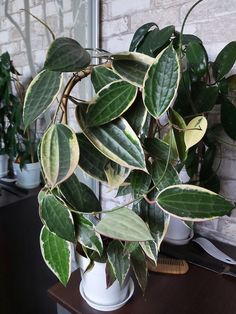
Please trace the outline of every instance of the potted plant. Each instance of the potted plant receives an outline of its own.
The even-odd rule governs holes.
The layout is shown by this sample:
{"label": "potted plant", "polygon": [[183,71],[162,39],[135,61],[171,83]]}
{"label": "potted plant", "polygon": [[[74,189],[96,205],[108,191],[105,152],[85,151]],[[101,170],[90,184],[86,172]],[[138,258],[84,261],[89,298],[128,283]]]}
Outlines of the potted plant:
{"label": "potted plant", "polygon": [[21,119],[16,138],[17,145],[16,146],[16,156],[13,165],[14,171],[16,175],[17,181],[17,185],[23,188],[29,189],[38,187],[40,184],[40,165],[38,160],[37,151],[38,142],[39,142],[37,131],[37,121],[35,121],[24,130],[22,120],[23,106],[25,94],[25,87],[21,83],[18,77],[17,77],[15,82],[15,86],[17,94],[21,104]]}
{"label": "potted plant", "polygon": [[8,158],[12,161],[15,155],[16,149],[16,135],[18,127],[20,123],[20,115],[21,107],[18,99],[13,93],[13,82],[17,74],[17,72],[12,63],[8,52],[4,52],[0,57],[0,177],[5,177],[8,173]]}
{"label": "potted plant", "polygon": [[[180,111],[178,103],[189,57],[188,48],[200,41],[194,36],[176,32],[173,25],[160,30],[154,23],[149,23],[138,29],[134,35],[129,52],[114,54],[100,51],[94,55],[105,62],[97,67],[91,64],[91,56],[79,43],[70,38],[56,38],[49,48],[43,70],[34,79],[27,90],[24,105],[24,124],[26,129],[43,112],[50,106],[60,92],[60,101],[52,122],[42,138],[39,150],[39,158],[45,182],[45,186],[39,194],[39,210],[43,226],[40,239],[42,253],[46,263],[64,285],[68,282],[71,271],[70,267],[72,244],[78,245],[88,260],[84,271],[91,272],[95,262],[105,262],[106,284],[109,288],[117,280],[122,288],[132,267],[141,289],[145,290],[147,278],[147,258],[156,263],[159,248],[167,228],[170,216],[178,217],[189,222],[207,220],[230,213],[234,205],[216,193],[195,184],[182,184],[178,173],[188,159],[189,151],[202,140],[207,131],[207,120],[203,111],[198,112],[184,118]],[[117,195],[130,194],[132,199],[127,203],[103,212],[100,202],[89,188],[78,180],[74,172],[77,166],[96,180],[118,190]],[[81,100],[78,95],[72,93],[74,87],[84,78],[89,76],[97,95],[90,101]],[[86,289],[86,284],[82,279],[81,294],[92,307],[111,310],[110,306],[118,307],[127,301],[127,294],[113,304],[104,305],[92,297]],[[75,104],[75,113],[81,132],[77,133],[69,126],[68,115],[68,99]],[[72,76],[61,92],[62,72],[73,72]],[[193,62],[192,68],[199,70],[203,66]],[[215,71],[221,70],[221,64],[215,64]],[[128,294],[133,290],[130,283]]]}

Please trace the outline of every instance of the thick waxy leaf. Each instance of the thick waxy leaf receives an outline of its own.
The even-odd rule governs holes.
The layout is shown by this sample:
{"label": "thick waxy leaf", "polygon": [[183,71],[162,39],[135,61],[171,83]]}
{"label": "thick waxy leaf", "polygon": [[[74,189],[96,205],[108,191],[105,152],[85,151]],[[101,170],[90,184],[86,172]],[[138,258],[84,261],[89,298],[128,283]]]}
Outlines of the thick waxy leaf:
{"label": "thick waxy leaf", "polygon": [[125,241],[142,241],[153,240],[153,239],[146,225],[141,218],[129,209],[127,208],[122,208],[112,212],[106,212],[106,216],[98,223],[95,230],[103,235],[108,237]]}
{"label": "thick waxy leaf", "polygon": [[106,165],[109,161],[109,159],[97,149],[95,147],[86,137],[83,133],[78,133],[77,136],[78,144],[79,142],[80,151],[79,166],[82,170],[95,179],[102,181],[106,181],[107,180],[106,175],[104,170]]}
{"label": "thick waxy leaf", "polygon": [[156,263],[157,255],[158,255],[157,246],[155,242],[153,241],[146,241],[144,242],[140,242],[140,245],[142,248],[147,257],[153,261],[155,263]]}
{"label": "thick waxy leaf", "polygon": [[44,197],[41,204],[40,209],[40,216],[44,223],[50,231],[65,240],[73,242],[75,241],[75,236],[73,219],[71,214],[67,206],[56,198],[54,195],[50,194]]}
{"label": "thick waxy leaf", "polygon": [[179,63],[176,53],[171,44],[169,47],[165,49],[163,53],[162,52],[160,56],[158,55],[154,63],[150,67],[145,77],[144,82],[144,86],[143,97],[144,103],[147,109],[153,117],[158,118],[164,114],[167,110],[173,103],[175,99],[177,94],[177,90],[180,76]]}
{"label": "thick waxy leaf", "polygon": [[143,83],[143,80],[148,69],[151,64],[156,60],[144,54],[142,54],[135,52],[126,52],[128,53],[123,53],[112,55],[112,65],[114,72],[118,74],[122,79],[126,80],[132,84],[136,86],[141,87]]}
{"label": "thick waxy leaf", "polygon": [[71,38],[61,37],[54,40],[49,49],[47,53],[46,60],[44,66],[47,70],[62,72],[77,72],[85,68],[89,65],[90,61],[90,55],[78,42]]}
{"label": "thick waxy leaf", "polygon": [[198,43],[197,41],[193,41],[188,44],[186,51],[186,55],[191,72],[195,75],[200,79],[206,73],[207,69],[208,60],[207,59],[207,54],[202,44]]}
{"label": "thick waxy leaf", "polygon": [[86,185],[80,182],[75,174],[72,174],[68,179],[60,184],[59,187],[61,193],[66,202],[67,202],[76,210],[80,212],[92,212],[101,211],[101,206],[99,201],[93,191]]}
{"label": "thick waxy leaf", "polygon": [[230,71],[234,64],[236,59],[236,41],[232,41],[225,46],[218,55],[214,63],[213,64],[213,73],[217,81],[221,80],[226,74]]}
{"label": "thick waxy leaf", "polygon": [[130,265],[130,258],[129,254],[126,253],[123,246],[120,241],[114,240],[109,245],[107,251],[108,259],[111,266],[114,274],[121,286],[123,285],[129,271]]}
{"label": "thick waxy leaf", "polygon": [[181,183],[178,174],[171,164],[168,164],[167,169],[166,166],[166,161],[160,160],[155,160],[152,165],[151,168],[151,174],[153,182],[158,189],[161,190],[171,185],[173,185]]}
{"label": "thick waxy leaf", "polygon": [[198,82],[193,84],[192,83],[192,88],[191,95],[194,105],[195,114],[197,113],[201,113],[209,111],[211,111],[216,103],[219,92],[219,87],[215,86],[210,86],[210,87],[204,82]]}
{"label": "thick waxy leaf", "polygon": [[147,23],[138,28],[134,34],[134,35],[131,42],[130,46],[129,51],[133,51],[136,50],[139,45],[145,37],[149,30],[154,27],[158,27],[157,26],[155,23],[151,22],[152,23]]}
{"label": "thick waxy leaf", "polygon": [[144,293],[144,290],[145,292],[147,281],[147,270],[146,259],[144,254],[140,246],[136,248],[136,249],[132,251],[131,256],[131,261],[133,269],[139,285]]}
{"label": "thick waxy leaf", "polygon": [[164,46],[167,44],[169,44],[170,40],[171,37],[174,32],[175,28],[173,25],[170,25],[160,30],[156,28],[156,29],[153,30],[151,35],[149,38],[149,44],[148,42],[151,51],[154,53],[157,51],[158,51]]}
{"label": "thick waxy leaf", "polygon": [[228,136],[232,138],[234,140],[236,140],[236,122],[235,124],[236,118],[236,108],[228,99],[224,98],[223,100],[222,98],[221,113],[221,121],[224,129]]}
{"label": "thick waxy leaf", "polygon": [[42,229],[40,236],[40,243],[42,255],[46,264],[57,277],[63,285],[66,285],[70,277],[71,271],[71,247],[70,243],[62,239],[56,235],[52,233],[44,226]]}
{"label": "thick waxy leaf", "polygon": [[77,215],[76,224],[76,225],[78,229],[77,236],[78,242],[87,248],[96,251],[101,256],[103,252],[103,243],[100,235],[95,231],[95,227],[92,222],[82,215],[79,215],[79,218]]}
{"label": "thick waxy leaf", "polygon": [[102,65],[103,66],[97,66],[93,68],[91,75],[91,80],[92,82],[96,93],[100,90],[105,86],[115,81],[120,80],[120,77],[116,74],[110,69]]}
{"label": "thick waxy leaf", "polygon": [[141,92],[140,94],[139,92],[132,106],[125,112],[123,116],[127,121],[130,125],[136,134],[140,134],[144,126],[147,116],[147,111],[143,103],[142,96]]}
{"label": "thick waxy leaf", "polygon": [[175,139],[175,141],[179,157],[180,161],[183,162],[186,158],[187,156],[185,143],[184,138],[184,130],[186,129],[186,125],[184,120],[177,111],[176,111],[172,109],[170,111],[170,118],[171,122],[173,125],[173,131]]}
{"label": "thick waxy leaf", "polygon": [[132,129],[124,118],[119,118],[105,125],[98,127],[87,128],[85,123],[84,118],[83,108],[77,106],[77,118],[80,126],[82,130],[86,136],[95,147],[102,153],[110,159],[119,164],[125,167],[133,169],[145,169],[145,162],[144,153],[140,142],[138,138]]}
{"label": "thick waxy leaf", "polygon": [[157,138],[146,138],[144,141],[145,150],[153,157],[155,158],[162,159],[166,160],[168,158],[169,150],[169,145],[165,142]]}
{"label": "thick waxy leaf", "polygon": [[138,170],[131,172],[130,181],[134,198],[136,198],[146,194],[148,192],[151,182],[151,176],[145,172]]}
{"label": "thick waxy leaf", "polygon": [[198,143],[203,137],[207,129],[207,120],[204,116],[200,116],[192,119],[188,124],[184,133],[184,139],[186,147],[186,150]]}
{"label": "thick waxy leaf", "polygon": [[125,111],[131,106],[135,99],[137,94],[137,88],[127,82],[123,81],[115,81],[106,86],[101,90],[99,92],[97,97],[94,101],[89,107],[86,117],[86,123],[88,127],[94,126],[98,126],[109,122],[120,116]]}
{"label": "thick waxy leaf", "polygon": [[156,200],[159,206],[165,211],[175,216],[177,216],[185,220],[202,221],[210,218],[214,218],[225,215],[228,215],[233,208],[235,208],[233,204],[226,200],[221,196],[213,192],[203,188],[196,186],[184,184],[178,185],[171,186],[161,191],[158,195]]}
{"label": "thick waxy leaf", "polygon": [[44,70],[38,74],[33,80],[27,89],[24,102],[23,113],[23,118],[25,129],[42,114],[52,103],[55,99],[60,89],[62,81],[62,76],[59,72],[55,72]]}
{"label": "thick waxy leaf", "polygon": [[127,195],[132,193],[132,189],[130,184],[126,184],[128,185],[121,186],[119,187],[116,197],[123,196]]}
{"label": "thick waxy leaf", "polygon": [[[149,203],[145,200],[143,198],[140,204],[140,214],[142,218],[148,225],[153,238],[154,239],[157,246],[157,250],[159,251],[160,246],[168,227],[170,215],[165,212],[155,203]],[[152,199],[152,195],[148,195],[151,201]]]}
{"label": "thick waxy leaf", "polygon": [[79,148],[76,136],[74,132],[67,126],[62,124],[53,124],[47,131],[44,135],[40,147],[40,155],[41,163],[47,182],[50,186],[54,186],[60,183],[70,177],[76,168],[78,163],[79,157]]}
{"label": "thick waxy leaf", "polygon": [[130,169],[123,167],[118,164],[113,162],[114,161],[109,161],[106,166],[105,168],[105,172],[106,174],[109,187],[113,188],[117,188],[118,187],[125,181],[128,176],[130,172]]}

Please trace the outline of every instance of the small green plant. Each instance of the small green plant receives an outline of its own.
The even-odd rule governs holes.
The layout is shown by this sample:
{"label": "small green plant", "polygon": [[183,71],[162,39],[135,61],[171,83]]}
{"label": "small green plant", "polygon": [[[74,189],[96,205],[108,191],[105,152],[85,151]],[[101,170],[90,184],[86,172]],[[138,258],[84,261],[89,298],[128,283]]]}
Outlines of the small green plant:
{"label": "small green plant", "polygon": [[[191,166],[191,159],[200,154],[200,146],[209,143],[209,131],[207,127],[207,116],[219,97],[229,100],[222,88],[228,81],[225,77],[235,61],[236,51],[235,44],[231,43],[225,47],[213,64],[209,63],[206,52],[200,39],[195,36],[176,32],[174,26],[168,26],[160,30],[155,23],[147,23],[137,30],[130,45],[130,51],[112,54],[96,50],[95,57],[106,62],[97,66],[91,65],[91,54],[72,38],[56,38],[49,48],[43,69],[32,82],[27,90],[24,105],[24,124],[26,128],[43,112],[50,106],[60,92],[60,99],[56,113],[42,139],[39,151],[39,157],[45,182],[45,186],[39,195],[39,205],[40,216],[44,225],[40,237],[42,254],[47,264],[64,285],[70,277],[71,243],[81,245],[92,266],[94,260],[104,260],[107,264],[107,278],[108,286],[117,278],[122,286],[131,266],[142,289],[145,289],[147,277],[146,258],[151,259],[155,264],[162,241],[171,215],[189,222],[210,219],[230,213],[235,206],[221,196],[198,185],[199,181],[192,184],[182,184],[178,173],[185,164],[192,179],[198,170]],[[96,180],[118,190],[117,195],[131,194],[132,201],[110,210],[101,216],[102,207],[92,190],[78,180],[74,172],[77,166]],[[95,90],[96,96],[90,101],[81,100],[73,91],[75,86],[85,77],[90,77]],[[69,126],[67,104],[69,100],[75,104],[75,113],[81,132],[76,134]],[[61,85],[63,72],[74,73],[62,91]],[[227,123],[222,121],[224,127],[230,135]],[[214,78],[209,78],[212,66]],[[234,113],[235,109],[229,104],[230,109]],[[206,160],[204,156],[202,168]]]}

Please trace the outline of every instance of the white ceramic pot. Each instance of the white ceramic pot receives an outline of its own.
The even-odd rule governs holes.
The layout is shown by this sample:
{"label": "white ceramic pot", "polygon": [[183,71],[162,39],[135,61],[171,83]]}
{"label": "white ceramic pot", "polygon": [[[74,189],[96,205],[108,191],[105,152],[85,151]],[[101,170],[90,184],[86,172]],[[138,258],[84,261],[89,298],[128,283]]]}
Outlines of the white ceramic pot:
{"label": "white ceramic pot", "polygon": [[187,244],[191,239],[193,235],[193,233],[192,229],[187,226],[181,219],[170,216],[170,220],[167,231],[164,238],[164,241],[179,245]]}
{"label": "white ceramic pot", "polygon": [[39,162],[35,162],[37,163],[33,163],[25,164],[23,168],[21,170],[20,165],[21,164],[15,163],[13,163],[13,166],[14,170],[17,180],[17,185],[24,188],[29,189],[38,187],[40,184],[40,166]]}
{"label": "white ceramic pot", "polygon": [[6,176],[8,173],[8,160],[9,158],[7,154],[2,154],[4,155],[0,155],[0,178]]}
{"label": "white ceramic pot", "polygon": [[89,263],[88,259],[78,254],[78,260],[79,266],[81,270],[81,276],[80,291],[81,295],[90,306],[98,310],[105,311],[111,311],[119,308],[123,306],[128,300],[132,295],[134,290],[134,286],[133,282],[131,278],[127,279],[123,287],[121,288],[117,280],[113,283],[111,287],[107,288],[106,285],[105,263],[101,263],[95,262],[94,267],[90,270],[85,272]]}

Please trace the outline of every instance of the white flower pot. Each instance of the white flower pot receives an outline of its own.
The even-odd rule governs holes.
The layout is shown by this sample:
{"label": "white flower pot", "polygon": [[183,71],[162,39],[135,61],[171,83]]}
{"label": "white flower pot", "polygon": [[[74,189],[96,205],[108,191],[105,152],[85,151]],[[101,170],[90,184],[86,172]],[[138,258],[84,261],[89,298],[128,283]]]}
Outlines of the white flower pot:
{"label": "white flower pot", "polygon": [[90,306],[98,310],[105,311],[111,311],[119,308],[123,306],[128,300],[132,295],[134,290],[134,286],[133,282],[131,278],[127,279],[123,287],[121,288],[117,280],[113,283],[111,287],[107,288],[106,285],[105,263],[101,263],[95,262],[94,266],[91,270],[84,272],[89,264],[89,260],[78,253],[78,258],[79,266],[81,270],[81,276],[80,291],[81,295]]}
{"label": "white flower pot", "polygon": [[165,233],[164,241],[178,245],[181,245],[186,244],[190,241],[193,236],[193,232],[192,229],[187,226],[181,219],[170,216],[170,220],[166,234]]}
{"label": "white flower pot", "polygon": [[8,158],[9,158],[7,154],[2,154],[4,155],[0,155],[0,178],[6,176],[8,173]]}
{"label": "white flower pot", "polygon": [[37,163],[33,163],[25,164],[23,168],[21,170],[20,165],[21,164],[15,163],[13,163],[13,166],[14,170],[17,180],[17,185],[24,188],[29,189],[38,187],[40,184],[40,166],[39,162],[35,162]]}

